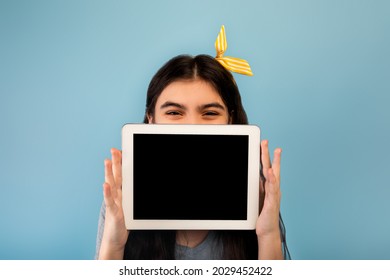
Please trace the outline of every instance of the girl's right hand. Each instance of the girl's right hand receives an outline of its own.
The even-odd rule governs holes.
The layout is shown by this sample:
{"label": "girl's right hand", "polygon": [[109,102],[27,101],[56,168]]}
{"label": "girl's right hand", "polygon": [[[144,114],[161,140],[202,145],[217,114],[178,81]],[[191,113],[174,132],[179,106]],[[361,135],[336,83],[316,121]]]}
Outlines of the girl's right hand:
{"label": "girl's right hand", "polygon": [[103,186],[104,199],[106,208],[104,231],[98,259],[123,259],[124,249],[129,233],[125,226],[124,215],[122,205],[122,153],[118,149],[111,148],[112,160],[106,159],[105,162],[105,182]]}

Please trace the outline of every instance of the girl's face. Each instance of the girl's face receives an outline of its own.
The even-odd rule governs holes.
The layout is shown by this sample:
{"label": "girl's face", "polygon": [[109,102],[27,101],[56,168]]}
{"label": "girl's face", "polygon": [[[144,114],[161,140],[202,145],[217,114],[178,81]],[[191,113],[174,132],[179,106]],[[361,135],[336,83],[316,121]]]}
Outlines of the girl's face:
{"label": "girl's face", "polygon": [[172,82],[164,89],[158,98],[156,104],[154,117],[149,116],[148,119],[149,123],[183,124],[226,124],[230,123],[228,110],[217,91],[212,86],[206,82],[201,80],[184,80]]}

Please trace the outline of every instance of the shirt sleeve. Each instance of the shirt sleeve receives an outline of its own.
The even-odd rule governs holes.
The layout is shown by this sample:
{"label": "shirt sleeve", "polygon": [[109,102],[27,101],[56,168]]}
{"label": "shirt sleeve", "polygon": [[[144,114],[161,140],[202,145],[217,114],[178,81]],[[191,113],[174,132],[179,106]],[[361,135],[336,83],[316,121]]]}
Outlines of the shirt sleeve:
{"label": "shirt sleeve", "polygon": [[96,241],[96,248],[95,255],[95,259],[98,259],[103,235],[104,229],[105,218],[106,208],[104,201],[103,202],[100,211],[99,215],[98,226]]}

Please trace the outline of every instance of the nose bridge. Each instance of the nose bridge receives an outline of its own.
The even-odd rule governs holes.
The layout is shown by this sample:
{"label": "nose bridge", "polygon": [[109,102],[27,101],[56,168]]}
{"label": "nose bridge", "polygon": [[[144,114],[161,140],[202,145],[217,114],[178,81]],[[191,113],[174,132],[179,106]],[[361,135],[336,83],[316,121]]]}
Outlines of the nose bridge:
{"label": "nose bridge", "polygon": [[191,113],[187,114],[187,116],[186,123],[191,124],[200,124],[202,121],[201,117],[198,114],[194,113]]}
{"label": "nose bridge", "polygon": [[186,115],[185,122],[189,124],[202,124],[204,121],[201,114],[200,113],[196,108],[190,108],[192,109],[188,110]]}

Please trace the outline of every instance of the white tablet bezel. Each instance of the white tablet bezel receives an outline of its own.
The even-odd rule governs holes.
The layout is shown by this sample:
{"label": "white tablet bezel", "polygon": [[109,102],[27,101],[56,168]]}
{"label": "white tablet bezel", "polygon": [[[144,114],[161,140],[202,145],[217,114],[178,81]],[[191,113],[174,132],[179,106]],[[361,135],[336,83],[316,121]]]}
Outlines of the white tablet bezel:
{"label": "white tablet bezel", "polygon": [[[253,125],[202,125],[160,124],[125,124],[122,129],[122,201],[126,227],[128,229],[195,229],[212,229],[216,230],[223,229],[254,229],[259,213],[259,203],[260,137],[260,128]],[[248,149],[248,187],[247,220],[137,220],[133,218],[133,167],[133,134],[189,134],[232,135],[248,135],[249,142]]]}

